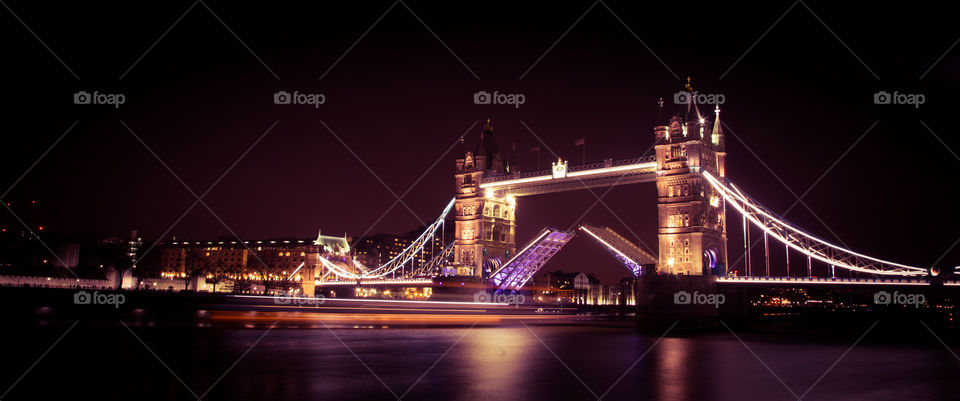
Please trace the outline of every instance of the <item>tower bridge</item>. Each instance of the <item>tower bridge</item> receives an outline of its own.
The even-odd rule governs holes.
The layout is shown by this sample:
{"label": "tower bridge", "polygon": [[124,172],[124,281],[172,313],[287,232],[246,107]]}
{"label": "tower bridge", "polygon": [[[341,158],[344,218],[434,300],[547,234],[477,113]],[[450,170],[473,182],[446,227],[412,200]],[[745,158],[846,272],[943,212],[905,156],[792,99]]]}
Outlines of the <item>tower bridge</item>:
{"label": "tower bridge", "polygon": [[509,164],[503,160],[494,138],[493,127],[488,120],[481,132],[479,142],[472,151],[466,151],[456,159],[455,186],[455,242],[451,267],[457,275],[487,277],[492,276],[491,266],[501,266],[516,253],[516,210],[518,197],[606,186],[655,182],[658,193],[657,203],[659,226],[657,271],[668,274],[703,275],[725,275],[727,262],[725,219],[726,207],[719,202],[722,195],[704,179],[704,173],[725,179],[725,143],[718,108],[714,110],[714,117],[708,119],[692,101],[665,124],[654,127],[655,154],[624,160],[607,159],[599,163],[570,167],[567,161],[558,159],[549,170],[526,173],[511,172]]}
{"label": "tower bridge", "polygon": [[[905,265],[862,254],[821,239],[789,223],[737,188],[725,174],[726,151],[719,106],[708,115],[696,103],[686,104],[661,125],[654,126],[654,154],[619,160],[607,159],[597,163],[571,166],[562,158],[552,163],[551,169],[526,172],[513,171],[510,162],[501,155],[489,119],[482,127],[478,143],[471,149],[465,148],[455,161],[454,196],[433,223],[401,253],[380,267],[365,267],[354,261],[332,261],[318,255],[304,268],[335,280],[318,280],[317,285],[340,285],[341,280],[359,285],[371,285],[388,280],[412,280],[422,283],[436,276],[458,276],[486,280],[498,290],[519,290],[577,233],[546,227],[518,250],[516,236],[518,197],[620,185],[652,183],[657,187],[658,245],[656,250],[645,250],[608,228],[583,224],[578,231],[593,239],[636,276],[646,275],[707,276],[724,285],[923,285],[933,281],[954,287],[953,268],[945,270],[947,280],[931,278],[941,274],[941,269]],[[744,264],[731,269],[728,259],[728,210],[743,224]],[[769,240],[786,250],[787,277],[775,277],[770,273]],[[765,269],[754,271],[749,247],[752,233],[759,231],[764,238]],[[446,229],[454,230],[454,239],[431,260],[423,262],[424,248],[433,246],[435,237],[444,238]],[[789,270],[790,253],[805,257],[807,265]],[[830,278],[815,277],[813,263],[829,268]],[[849,278],[836,277],[837,269],[853,272]]]}

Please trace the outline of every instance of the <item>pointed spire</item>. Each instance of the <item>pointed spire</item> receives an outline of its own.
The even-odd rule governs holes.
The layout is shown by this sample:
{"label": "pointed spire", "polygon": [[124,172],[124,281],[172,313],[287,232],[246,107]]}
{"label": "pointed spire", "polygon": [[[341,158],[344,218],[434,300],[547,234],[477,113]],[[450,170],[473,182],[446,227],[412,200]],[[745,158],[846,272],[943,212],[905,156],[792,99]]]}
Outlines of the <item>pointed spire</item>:
{"label": "pointed spire", "polygon": [[475,155],[486,155],[485,148],[486,138],[489,126],[489,121],[490,123],[489,117],[480,132],[480,139],[474,151]]}
{"label": "pointed spire", "polygon": [[494,129],[490,117],[485,122],[481,131],[480,140],[474,152],[477,155],[482,155],[491,156],[498,153],[498,148],[494,139],[492,138]]}
{"label": "pointed spire", "polygon": [[714,122],[712,134],[715,135],[722,135],[723,133],[720,118],[720,110],[719,105],[716,105],[715,110],[715,120]]}
{"label": "pointed spire", "polygon": [[[691,121],[702,124],[703,120],[703,116],[698,107],[696,100],[695,92],[689,90],[689,100],[687,106],[687,111],[686,120]],[[689,88],[689,83],[687,87]]]}
{"label": "pointed spire", "polygon": [[657,124],[661,124],[662,115],[664,102],[662,97],[660,97],[657,102],[658,106],[657,111],[657,119],[655,120]]}
{"label": "pointed spire", "polygon": [[713,123],[712,133],[711,137],[711,141],[715,146],[720,146],[723,135],[723,131],[721,122],[720,117],[720,110],[719,105],[716,105],[715,110],[715,119]]}
{"label": "pointed spire", "polygon": [[465,143],[465,135],[467,134],[462,134],[459,138],[458,140],[460,149],[458,159],[464,159],[466,156],[467,151],[468,153],[468,148],[466,144]]}
{"label": "pointed spire", "polygon": [[693,122],[698,125],[703,117],[696,102],[695,92],[692,86],[690,77],[688,75],[687,81],[682,90],[684,92],[686,92],[686,102],[678,104],[678,110],[676,116],[680,117],[682,122]]}

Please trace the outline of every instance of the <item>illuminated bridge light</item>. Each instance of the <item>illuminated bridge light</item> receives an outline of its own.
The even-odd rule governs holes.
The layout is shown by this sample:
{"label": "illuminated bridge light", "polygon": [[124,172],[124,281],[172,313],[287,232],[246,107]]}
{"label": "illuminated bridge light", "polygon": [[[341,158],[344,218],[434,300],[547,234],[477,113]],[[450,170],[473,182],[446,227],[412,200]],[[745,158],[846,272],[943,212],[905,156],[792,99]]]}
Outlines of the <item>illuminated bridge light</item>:
{"label": "illuminated bridge light", "polygon": [[539,235],[512,258],[505,263],[496,271],[492,275],[494,283],[499,290],[517,290],[523,287],[543,265],[559,251],[567,242],[574,237],[574,233],[546,227]]}
{"label": "illuminated bridge light", "polygon": [[[748,276],[723,276],[716,279],[717,283],[740,284],[801,284],[824,285],[883,285],[906,286],[926,286],[931,284],[927,281],[922,279],[892,278],[843,278],[821,277],[774,277],[760,276],[756,277]],[[960,283],[955,282],[945,282],[944,285],[960,285]]]}
{"label": "illuminated bridge light", "polygon": [[707,172],[702,172],[708,183],[723,196],[724,200],[733,207],[744,217],[774,239],[810,257],[837,267],[853,271],[881,275],[896,276],[923,276],[928,274],[928,269],[891,262],[861,254],[831,243],[809,234],[774,216],[758,203],[753,200],[731,184],[724,184]]}
{"label": "illuminated bridge light", "polygon": [[[528,184],[546,182],[569,182],[571,178],[577,181],[587,178],[620,172],[633,171],[640,173],[654,173],[656,169],[656,162],[649,157],[621,161],[629,164],[609,166],[602,163],[588,166],[584,169],[577,170],[572,167],[562,177],[557,177],[549,170],[530,172],[531,176],[518,175],[486,178],[478,187],[482,189],[510,187]],[[588,168],[594,166],[596,168]]]}
{"label": "illuminated bridge light", "polygon": [[[594,227],[587,224],[580,225],[580,230],[587,233],[607,249],[614,257],[628,268],[636,276],[641,275],[641,267],[643,258],[647,258],[650,264],[655,263],[656,257],[644,251],[609,228],[604,228]],[[627,255],[628,251],[633,256]]]}
{"label": "illuminated bridge light", "polygon": [[338,277],[349,279],[375,279],[382,278],[398,270],[408,263],[412,263],[424,250],[427,245],[433,243],[437,233],[443,225],[446,218],[452,209],[455,203],[455,199],[451,199],[442,212],[439,218],[426,228],[424,232],[401,252],[382,265],[372,270],[355,261],[353,261],[355,267],[363,273],[359,274],[353,273],[333,263],[321,256],[319,259],[321,263],[329,272]]}

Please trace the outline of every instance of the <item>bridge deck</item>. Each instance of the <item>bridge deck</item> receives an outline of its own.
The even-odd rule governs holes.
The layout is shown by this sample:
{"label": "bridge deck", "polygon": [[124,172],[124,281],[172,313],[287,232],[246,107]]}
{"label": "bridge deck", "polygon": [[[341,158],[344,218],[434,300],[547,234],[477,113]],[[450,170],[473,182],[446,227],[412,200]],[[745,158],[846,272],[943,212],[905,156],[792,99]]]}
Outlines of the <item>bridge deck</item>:
{"label": "bridge deck", "polygon": [[316,280],[315,285],[319,287],[324,286],[366,286],[389,285],[417,285],[415,286],[429,285],[433,285],[433,280],[428,278],[413,278],[411,279],[374,279],[352,280]]}
{"label": "bridge deck", "polygon": [[552,228],[546,228],[512,258],[491,275],[493,281],[498,290],[519,290],[532,278],[534,274],[568,242],[574,237],[574,233]]}
{"label": "bridge deck", "polygon": [[503,190],[515,196],[523,196],[575,190],[580,189],[646,182],[651,182],[655,180],[656,165],[655,158],[651,156],[620,160],[608,159],[602,162],[570,167],[561,171],[551,170],[544,170],[491,177],[485,177],[479,185],[481,189]]}
{"label": "bridge deck", "polygon": [[621,235],[608,227],[599,227],[586,224],[582,224],[580,230],[586,232],[595,239],[622,264],[628,268],[636,276],[640,276],[643,264],[654,265],[658,259]]}
{"label": "bridge deck", "polygon": [[[819,277],[776,277],[754,276],[738,276],[736,277],[717,277],[716,282],[724,284],[737,284],[741,285],[762,284],[789,284],[812,285],[881,285],[904,286],[922,286],[931,285],[929,280],[922,278],[841,278]],[[960,286],[960,281],[953,280],[943,282],[943,286]]]}

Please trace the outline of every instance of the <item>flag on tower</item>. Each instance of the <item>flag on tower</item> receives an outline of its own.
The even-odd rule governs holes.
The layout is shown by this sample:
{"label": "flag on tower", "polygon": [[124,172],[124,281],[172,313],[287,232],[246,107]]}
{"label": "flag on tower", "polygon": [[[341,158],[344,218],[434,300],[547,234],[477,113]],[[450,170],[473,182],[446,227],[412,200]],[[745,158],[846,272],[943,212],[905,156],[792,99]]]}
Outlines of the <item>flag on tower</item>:
{"label": "flag on tower", "polygon": [[541,149],[540,145],[538,145],[530,149],[530,152],[536,152],[537,154],[537,170],[541,169],[540,168],[541,154]]}
{"label": "flag on tower", "polygon": [[585,138],[582,137],[575,140],[574,145],[577,146],[583,146],[585,143]]}

